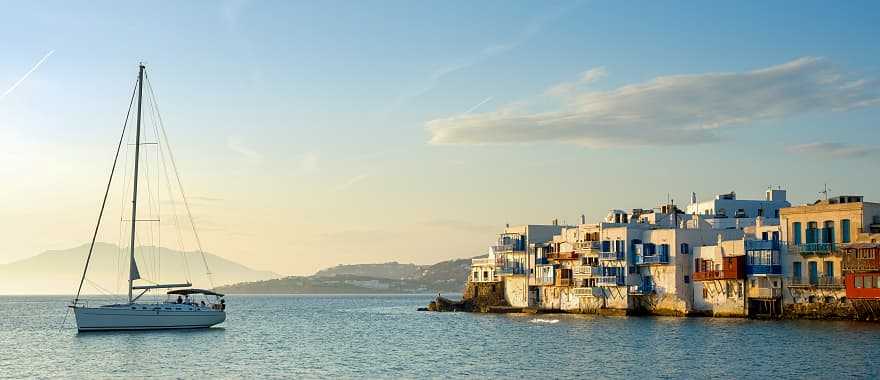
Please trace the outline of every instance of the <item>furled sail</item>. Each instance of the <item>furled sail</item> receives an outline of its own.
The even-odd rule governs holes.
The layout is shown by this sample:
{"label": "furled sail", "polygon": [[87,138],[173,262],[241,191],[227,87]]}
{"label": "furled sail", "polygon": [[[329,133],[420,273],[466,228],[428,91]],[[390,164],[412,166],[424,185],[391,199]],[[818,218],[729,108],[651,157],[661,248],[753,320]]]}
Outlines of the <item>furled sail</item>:
{"label": "furled sail", "polygon": [[130,276],[130,280],[133,281],[141,278],[136,262],[134,258],[132,258],[131,261]]}

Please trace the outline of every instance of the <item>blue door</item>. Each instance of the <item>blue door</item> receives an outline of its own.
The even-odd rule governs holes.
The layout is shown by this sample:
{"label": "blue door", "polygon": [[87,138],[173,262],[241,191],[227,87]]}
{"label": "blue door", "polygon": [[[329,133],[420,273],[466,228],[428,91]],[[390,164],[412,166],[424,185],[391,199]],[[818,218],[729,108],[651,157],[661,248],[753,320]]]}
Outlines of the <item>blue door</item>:
{"label": "blue door", "polygon": [[800,282],[802,278],[802,263],[800,262],[794,262],[793,265],[793,270],[792,276],[795,281],[795,283],[800,283]]}
{"label": "blue door", "polygon": [[818,263],[814,261],[812,261],[808,263],[809,276],[809,282],[814,285],[818,284]]}

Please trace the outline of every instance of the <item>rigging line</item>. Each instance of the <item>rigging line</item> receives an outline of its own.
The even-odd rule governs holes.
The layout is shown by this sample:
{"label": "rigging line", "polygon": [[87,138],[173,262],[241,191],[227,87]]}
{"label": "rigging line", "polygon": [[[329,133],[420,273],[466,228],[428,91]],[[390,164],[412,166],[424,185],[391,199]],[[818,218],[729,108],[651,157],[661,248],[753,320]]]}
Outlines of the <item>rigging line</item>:
{"label": "rigging line", "polygon": [[[187,212],[199,252],[206,270],[207,277],[212,289],[214,285],[212,277],[202,245],[196,228],[195,221],[192,216],[191,210],[184,190],[182,184],[170,144],[170,142],[161,117],[161,113],[158,113],[158,120],[162,135],[168,147],[168,151],[171,165],[174,170],[178,185],[185,208]],[[158,103],[155,99],[155,95],[150,84],[148,75],[146,76],[146,80],[150,94],[151,95],[158,111]]]}
{"label": "rigging line", "polygon": [[[172,217],[176,234],[178,246],[183,262],[184,275],[187,282],[191,282],[191,274],[189,268],[182,231],[176,207],[176,202],[173,198],[174,193],[171,184],[168,167],[163,153],[162,144],[158,144],[158,148],[160,157],[160,162],[163,168],[162,173],[164,175],[167,193],[169,194],[169,202],[171,206]],[[154,124],[155,134],[159,137],[159,129],[158,124]],[[152,108],[155,112],[155,107]],[[160,139],[157,136],[157,141]]]}
{"label": "rigging line", "polygon": [[[107,201],[112,182],[113,175],[115,171],[117,162],[124,138],[134,99],[135,92],[133,89],[129,107],[125,119],[122,132],[120,136],[110,174],[96,225],[91,242],[84,269],[73,304],[75,305],[78,300],[81,293],[83,282],[85,281],[87,272],[97,236]],[[134,88],[137,89],[137,83]]]}

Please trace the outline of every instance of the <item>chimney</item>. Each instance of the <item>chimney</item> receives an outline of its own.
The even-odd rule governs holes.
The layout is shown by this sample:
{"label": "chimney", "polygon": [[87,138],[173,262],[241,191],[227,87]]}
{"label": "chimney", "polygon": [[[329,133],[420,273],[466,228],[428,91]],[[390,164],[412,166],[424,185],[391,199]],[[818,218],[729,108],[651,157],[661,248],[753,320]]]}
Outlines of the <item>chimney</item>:
{"label": "chimney", "polygon": [[586,224],[585,217],[585,216],[583,213],[581,216],[581,224]]}

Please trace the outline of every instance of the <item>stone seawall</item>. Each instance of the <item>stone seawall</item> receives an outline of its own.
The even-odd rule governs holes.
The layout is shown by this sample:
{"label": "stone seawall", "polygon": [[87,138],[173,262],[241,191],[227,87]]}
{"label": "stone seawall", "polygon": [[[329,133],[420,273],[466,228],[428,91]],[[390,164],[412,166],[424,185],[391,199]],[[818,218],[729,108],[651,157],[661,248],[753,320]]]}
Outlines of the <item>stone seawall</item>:
{"label": "stone seawall", "polygon": [[[644,316],[713,317],[723,317],[744,318],[749,317],[743,307],[720,307],[715,310],[687,310],[685,302],[675,297],[651,295],[629,296],[629,304],[627,309],[608,307],[606,299],[599,297],[574,296],[565,289],[543,290],[544,295],[557,297],[547,297],[534,306],[512,306],[506,299],[507,293],[504,282],[487,282],[481,283],[467,282],[464,289],[462,300],[457,301],[439,297],[423,310],[446,312],[458,311],[465,312],[496,313],[559,313]],[[766,310],[754,312],[751,318],[831,320],[849,320],[880,321],[880,300],[849,300],[844,298],[833,302],[820,302],[782,305],[781,316],[778,311]],[[750,304],[749,308],[760,306]]]}

